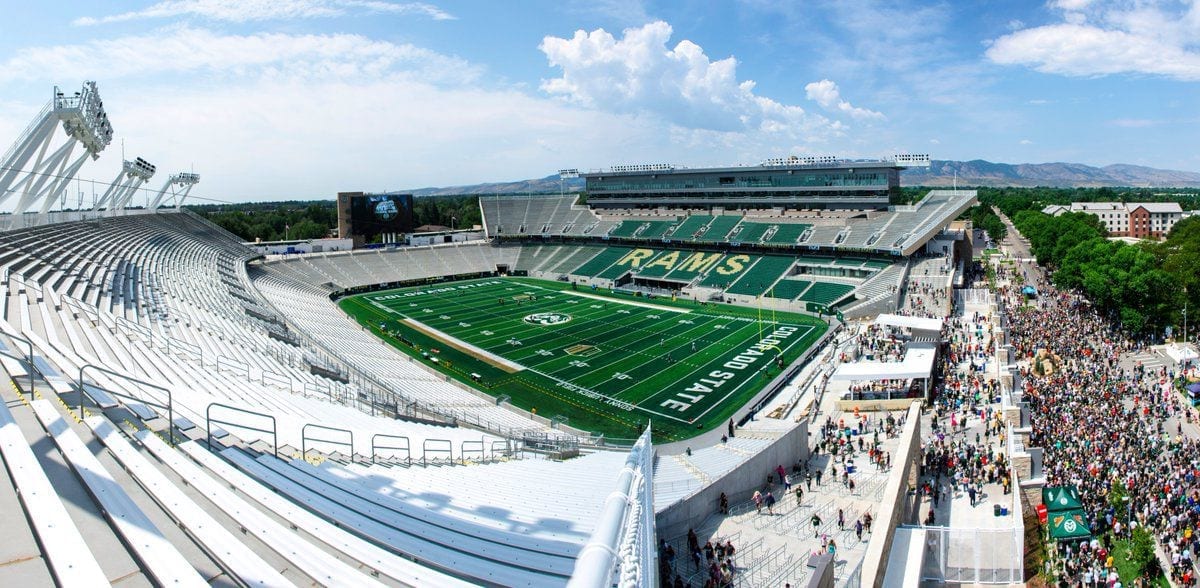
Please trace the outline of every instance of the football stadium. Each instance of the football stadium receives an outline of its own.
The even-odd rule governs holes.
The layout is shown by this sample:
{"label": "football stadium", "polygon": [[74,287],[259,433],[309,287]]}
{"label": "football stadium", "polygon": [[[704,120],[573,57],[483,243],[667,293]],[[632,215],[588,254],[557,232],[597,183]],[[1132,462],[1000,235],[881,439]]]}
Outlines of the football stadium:
{"label": "football stadium", "polygon": [[[942,322],[897,315],[908,304],[942,304],[970,263],[970,233],[954,223],[976,201],[974,191],[930,190],[913,204],[890,205],[904,167],[928,165],[928,156],[902,155],[875,161],[791,157],[738,167],[703,169],[631,164],[584,173],[585,194],[481,196],[482,225],[431,244],[412,245],[400,225],[413,200],[379,195],[339,196],[346,237],[375,213],[370,235],[351,251],[266,255],[183,206],[201,175],[188,171],[161,177],[148,159],[134,158],[91,209],[58,210],[61,192],[86,159],[99,157],[114,135],[94,82],[72,95],[59,91],[8,151],[0,173],[0,257],[5,287],[0,325],[0,364],[6,377],[0,432],[6,479],[0,490],[8,534],[5,584],[37,585],[597,586],[701,585],[719,568],[736,586],[861,586],[922,579],[1020,582],[1020,571],[1003,562],[961,563],[954,557],[973,548],[948,534],[935,555],[922,556],[923,539],[899,525],[920,505],[908,490],[920,461],[920,401],[928,395]],[[818,476],[803,498],[782,494],[829,454],[813,448],[835,437],[863,452],[836,483]],[[691,544],[695,529],[727,558],[707,567]],[[862,344],[876,332],[902,333],[884,347]],[[840,545],[836,559],[811,544],[819,535]],[[842,525],[843,516],[867,523],[868,533]],[[135,208],[133,194],[149,190],[148,206]]]}

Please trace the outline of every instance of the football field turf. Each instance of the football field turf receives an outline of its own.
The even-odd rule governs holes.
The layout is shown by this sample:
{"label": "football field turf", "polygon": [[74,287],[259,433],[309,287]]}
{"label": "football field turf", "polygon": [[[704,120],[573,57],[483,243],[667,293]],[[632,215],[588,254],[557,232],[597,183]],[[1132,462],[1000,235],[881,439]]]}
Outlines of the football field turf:
{"label": "football field turf", "polygon": [[496,397],[507,396],[513,404],[547,418],[564,417],[569,425],[613,438],[632,438],[652,419],[656,440],[681,440],[725,423],[729,417],[824,334],[829,325],[811,316],[744,307],[660,298],[646,298],[527,278],[486,278],[362,294],[340,300],[345,311],[394,346],[445,373],[471,384]]}

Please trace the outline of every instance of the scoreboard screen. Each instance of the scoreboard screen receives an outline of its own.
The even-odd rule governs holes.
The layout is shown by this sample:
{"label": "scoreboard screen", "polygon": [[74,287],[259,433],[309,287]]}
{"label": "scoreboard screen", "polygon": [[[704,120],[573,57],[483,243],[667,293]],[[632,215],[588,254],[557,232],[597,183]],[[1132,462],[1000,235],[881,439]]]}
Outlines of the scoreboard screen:
{"label": "scoreboard screen", "polygon": [[355,236],[360,236],[366,241],[370,242],[375,235],[385,234],[411,233],[413,228],[413,196],[409,194],[357,194],[350,197],[349,208],[349,223],[350,233]]}

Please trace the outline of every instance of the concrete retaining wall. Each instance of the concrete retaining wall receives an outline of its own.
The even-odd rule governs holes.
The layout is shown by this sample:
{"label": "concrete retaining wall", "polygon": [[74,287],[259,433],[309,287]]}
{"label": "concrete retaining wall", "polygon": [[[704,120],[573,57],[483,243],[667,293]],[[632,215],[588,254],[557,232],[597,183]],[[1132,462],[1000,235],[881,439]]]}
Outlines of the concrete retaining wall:
{"label": "concrete retaining wall", "polygon": [[916,485],[919,474],[921,437],[920,416],[920,403],[915,400],[909,409],[896,453],[895,466],[887,482],[876,520],[881,528],[874,529],[866,549],[862,566],[862,585],[869,588],[882,586],[893,540],[897,528],[901,523],[915,522],[916,510],[919,501],[916,495],[909,495],[908,488]]}
{"label": "concrete retaining wall", "polygon": [[[808,457],[808,421],[802,421],[799,425],[739,466],[690,497],[669,506],[656,515],[656,533],[661,537],[670,537],[686,533],[687,529],[695,527],[708,517],[718,512],[720,493],[725,492],[731,505],[750,499],[754,491],[762,488],[768,475],[780,464],[790,471],[791,465]],[[783,498],[780,492],[777,499]]]}

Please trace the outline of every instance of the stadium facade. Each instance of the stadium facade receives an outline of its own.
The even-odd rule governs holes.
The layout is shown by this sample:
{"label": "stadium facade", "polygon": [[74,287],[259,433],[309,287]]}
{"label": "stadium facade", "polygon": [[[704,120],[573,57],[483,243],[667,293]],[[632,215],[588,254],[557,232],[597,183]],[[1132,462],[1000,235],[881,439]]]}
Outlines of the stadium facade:
{"label": "stadium facade", "polygon": [[[723,207],[728,209],[769,208],[820,210],[827,209],[881,210],[887,207],[891,196],[897,194],[900,186],[899,172],[906,167],[897,161],[845,160],[830,157],[814,158],[789,157],[764,161],[761,165],[711,168],[681,168],[662,164],[615,166],[610,169],[582,173],[589,204],[597,208],[643,208],[663,206],[685,208]],[[900,159],[906,162],[911,161],[919,163],[920,159]]]}

